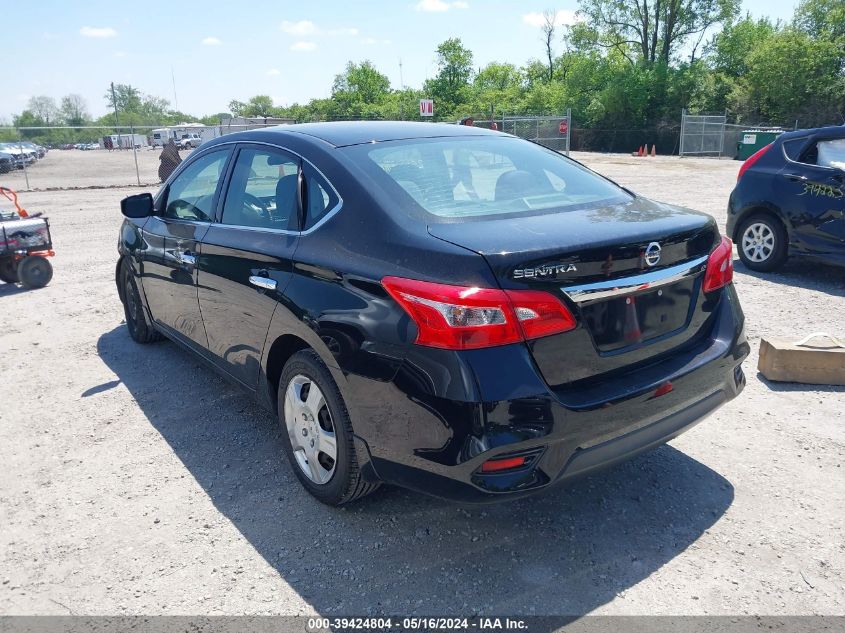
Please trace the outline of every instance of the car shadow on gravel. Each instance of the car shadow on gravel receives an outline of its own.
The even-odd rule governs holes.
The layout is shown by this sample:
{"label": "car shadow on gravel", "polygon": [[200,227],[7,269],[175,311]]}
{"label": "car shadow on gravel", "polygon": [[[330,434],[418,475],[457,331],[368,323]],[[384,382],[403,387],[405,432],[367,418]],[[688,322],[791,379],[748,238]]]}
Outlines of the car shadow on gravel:
{"label": "car shadow on gravel", "polygon": [[[718,473],[668,445],[625,464],[534,497],[501,504],[465,507],[389,486],[344,509],[331,509],[313,500],[299,484],[284,457],[277,421],[235,388],[173,344],[135,345],[122,326],[100,336],[98,354],[128,389],[152,426],[159,432],[224,517],[234,525],[281,578],[321,614],[467,615],[478,614],[580,616],[619,597],[695,543],[726,511],[734,499],[734,487]],[[695,570],[691,570],[690,591],[695,592]],[[198,592],[204,579],[196,577]]]}
{"label": "car shadow on gravel", "polygon": [[809,260],[789,259],[784,266],[776,271],[764,273],[751,270],[743,264],[741,260],[734,258],[734,265],[736,272],[765,281],[822,292],[837,297],[845,297],[845,268],[814,262]]}

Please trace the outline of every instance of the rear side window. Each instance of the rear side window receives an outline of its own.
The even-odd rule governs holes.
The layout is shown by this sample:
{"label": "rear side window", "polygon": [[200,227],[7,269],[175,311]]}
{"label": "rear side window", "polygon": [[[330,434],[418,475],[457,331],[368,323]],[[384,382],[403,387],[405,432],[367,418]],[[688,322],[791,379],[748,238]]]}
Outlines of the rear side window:
{"label": "rear side window", "polygon": [[182,220],[210,222],[213,215],[213,207],[214,197],[229,153],[228,149],[209,153],[192,162],[173,180],[168,189],[167,198],[167,203],[164,213],[164,217]]}
{"label": "rear side window", "polygon": [[311,228],[338,205],[340,201],[334,190],[315,168],[307,163],[303,163],[303,175],[305,179],[306,191],[306,210],[303,231]]}
{"label": "rear side window", "polygon": [[442,139],[416,139],[355,146],[347,150],[362,156],[358,162],[388,189],[398,186],[431,216],[430,221],[478,218],[507,214],[514,215],[559,211],[588,204],[625,200],[630,198],[621,188],[557,153],[529,142],[505,137],[459,137]]}
{"label": "rear side window", "polygon": [[296,193],[299,164],[296,158],[282,151],[248,148],[244,148],[238,154],[223,208],[222,223],[247,227],[295,230],[297,219]]}
{"label": "rear side window", "polygon": [[784,153],[788,159],[796,162],[800,162],[801,155],[801,151],[807,141],[807,137],[794,139],[783,142],[783,149]]}

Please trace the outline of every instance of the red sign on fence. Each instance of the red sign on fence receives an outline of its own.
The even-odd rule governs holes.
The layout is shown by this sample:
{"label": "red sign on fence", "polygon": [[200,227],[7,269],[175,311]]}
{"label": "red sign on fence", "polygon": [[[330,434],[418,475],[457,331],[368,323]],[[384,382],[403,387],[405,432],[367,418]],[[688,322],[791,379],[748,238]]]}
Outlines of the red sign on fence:
{"label": "red sign on fence", "polygon": [[568,121],[569,120],[565,119],[560,121],[559,126],[559,134],[564,135],[568,133]]}
{"label": "red sign on fence", "polygon": [[420,99],[420,117],[433,117],[433,100],[429,99]]}

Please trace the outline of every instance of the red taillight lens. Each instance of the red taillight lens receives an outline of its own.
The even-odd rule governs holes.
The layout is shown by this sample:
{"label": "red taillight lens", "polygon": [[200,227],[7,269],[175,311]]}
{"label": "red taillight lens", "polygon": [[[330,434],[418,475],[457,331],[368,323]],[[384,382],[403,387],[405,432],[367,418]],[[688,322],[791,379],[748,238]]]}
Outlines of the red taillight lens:
{"label": "red taillight lens", "polygon": [[468,349],[497,346],[545,336],[573,329],[576,324],[574,318],[565,306],[553,295],[538,291],[505,291],[498,289],[456,286],[394,277],[385,277],[381,284],[403,308],[418,326],[417,344],[448,349]]}
{"label": "red taillight lens", "polygon": [[710,292],[716,290],[725,286],[731,282],[733,277],[733,262],[732,243],[729,238],[723,237],[720,244],[712,252],[709,257],[705,273],[703,288],[704,292]]}
{"label": "red taillight lens", "polygon": [[744,173],[752,166],[773,146],[769,144],[760,149],[750,156],[741,166],[738,173],[737,178],[737,182],[741,179]]}
{"label": "red taillight lens", "polygon": [[491,459],[483,463],[481,467],[481,472],[485,473],[498,472],[518,468],[526,464],[526,456],[518,456],[514,457],[495,459]]}
{"label": "red taillight lens", "polygon": [[554,295],[540,291],[530,291],[506,290],[505,292],[509,299],[524,337],[527,340],[539,338],[567,331],[576,328],[576,321],[568,309]]}

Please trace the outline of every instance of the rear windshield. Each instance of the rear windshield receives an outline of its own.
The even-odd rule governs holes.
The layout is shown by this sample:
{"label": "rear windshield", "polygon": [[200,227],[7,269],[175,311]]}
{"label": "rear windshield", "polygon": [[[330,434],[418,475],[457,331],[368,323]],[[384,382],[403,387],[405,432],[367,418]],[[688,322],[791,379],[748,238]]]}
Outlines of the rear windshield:
{"label": "rear windshield", "polygon": [[616,202],[630,198],[621,188],[557,153],[527,141],[508,137],[460,137],[450,138],[402,140],[356,146],[347,149],[366,158],[357,162],[389,190],[398,187],[427,213],[443,220],[500,215],[510,216],[579,207],[592,204]]}

